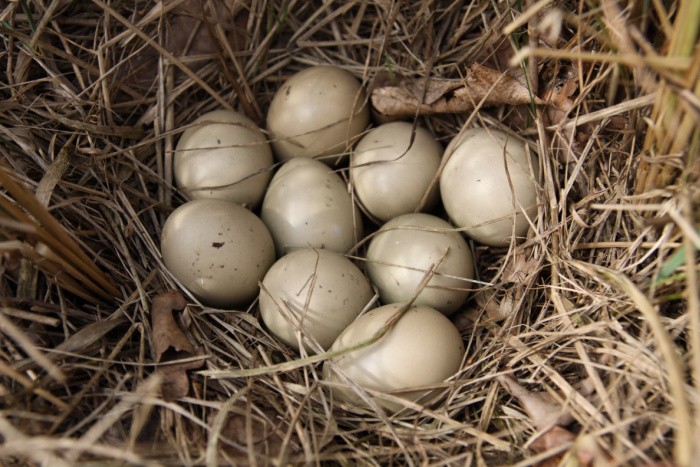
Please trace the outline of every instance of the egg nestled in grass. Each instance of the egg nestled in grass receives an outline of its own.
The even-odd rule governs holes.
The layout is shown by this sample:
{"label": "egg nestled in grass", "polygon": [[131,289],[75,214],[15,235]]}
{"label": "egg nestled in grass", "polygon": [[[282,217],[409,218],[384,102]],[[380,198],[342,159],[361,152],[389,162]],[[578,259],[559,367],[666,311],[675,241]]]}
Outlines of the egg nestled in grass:
{"label": "egg nestled in grass", "polygon": [[258,295],[259,283],[275,260],[274,244],[268,229],[258,217],[246,208],[227,200],[203,198],[190,201],[175,209],[166,220],[161,233],[161,251],[164,264],[177,280],[204,304],[209,306],[228,309],[248,306]]}
{"label": "egg nestled in grass", "polygon": [[440,191],[445,210],[455,225],[464,229],[466,235],[478,242],[491,246],[506,247],[513,241],[522,241],[526,235],[530,224],[537,212],[537,182],[538,164],[537,157],[526,150],[525,144],[514,136],[492,129],[476,128],[465,131],[452,140],[445,151],[446,162],[440,178]]}
{"label": "egg nestled in grass", "polygon": [[[392,411],[399,410],[403,405],[399,402],[382,398],[381,393],[387,393],[411,401],[425,401],[431,397],[431,386],[438,385],[454,375],[459,370],[465,350],[459,331],[449,319],[431,307],[423,306],[413,306],[408,309],[383,336],[368,345],[333,357],[323,365],[323,378],[331,383],[334,397],[341,401],[354,405],[367,406],[361,390],[378,391],[380,395],[373,398],[378,404]],[[402,309],[402,304],[390,304],[369,311],[358,318],[343,331],[331,347],[330,352],[348,351],[372,340]]]}
{"label": "egg nestled in grass", "polygon": [[328,157],[346,153],[369,123],[369,110],[366,104],[366,96],[360,82],[348,71],[338,67],[326,65],[320,65],[307,68],[291,76],[278,90],[273,98],[267,114],[267,128],[272,138],[271,143],[277,160],[284,161],[297,157],[323,158],[330,163],[336,158]]}
{"label": "egg nestled in grass", "polygon": [[204,198],[216,198],[227,199],[252,209],[256,208],[262,199],[272,175],[273,158],[271,149],[265,136],[252,120],[237,112],[228,110],[216,110],[205,114],[196,119],[183,133],[177,144],[173,160],[174,177],[178,187],[191,199]]}

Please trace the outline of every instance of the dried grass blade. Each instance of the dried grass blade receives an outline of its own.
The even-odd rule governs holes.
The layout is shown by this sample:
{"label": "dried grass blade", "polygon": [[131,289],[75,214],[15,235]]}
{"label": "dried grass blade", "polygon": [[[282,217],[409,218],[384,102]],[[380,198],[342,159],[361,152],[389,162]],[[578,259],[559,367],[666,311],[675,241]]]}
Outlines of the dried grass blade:
{"label": "dried grass blade", "polygon": [[52,317],[46,316],[40,314],[34,313],[19,309],[4,307],[0,311],[5,315],[20,319],[37,323],[52,327],[56,327],[60,324],[60,320]]}
{"label": "dried grass blade", "polygon": [[173,55],[166,50],[155,41],[126,18],[120,14],[113,8],[100,0],[91,0],[98,6],[103,9],[105,13],[116,19],[120,23],[126,27],[150,46],[152,47],[170,63],[178,68],[182,71],[199,86],[204,90],[226,109],[232,110],[231,105],[217,92],[209,85],[205,82],[194,72]]}
{"label": "dried grass blade", "polygon": [[63,383],[66,379],[65,374],[47,357],[35,346],[29,338],[2,313],[0,313],[0,330],[18,344],[27,354],[31,358],[51,376],[55,380]]}
{"label": "dried grass blade", "polygon": [[52,434],[58,429],[71,414],[80,403],[84,397],[94,386],[112,364],[125,344],[139,325],[140,324],[133,324],[121,338],[104,361],[99,368],[86,384],[84,384],[79,392],[75,394],[69,404],[68,409],[63,411],[54,421],[47,434]]}
{"label": "dried grass blade", "polygon": [[0,360],[0,374],[15,381],[25,388],[26,390],[31,392],[51,403],[55,406],[62,410],[68,409],[68,405],[56,396],[44,389],[35,385],[34,382],[24,375],[7,365],[4,361]]}
{"label": "dried grass blade", "polygon": [[37,187],[35,196],[40,203],[46,207],[48,207],[52,193],[58,182],[62,179],[63,175],[70,165],[69,151],[77,134],[73,134],[64,145],[56,158],[47,169]]}
{"label": "dried grass blade", "polygon": [[50,449],[41,448],[37,449],[37,446],[32,447],[24,444],[29,438],[14,427],[4,416],[0,415],[0,433],[3,437],[4,443],[14,443],[18,446],[14,451],[10,448],[10,453],[16,455],[25,456],[29,459],[33,459],[38,465],[50,465],[58,467],[69,467],[69,464],[62,459],[50,452]]}
{"label": "dried grass blade", "polygon": [[[63,50],[52,45],[49,42],[39,41],[38,46],[44,54],[51,54],[66,61],[69,61],[78,67],[84,70],[91,76],[98,79],[102,74],[98,68],[85,61],[82,60],[74,54],[69,54]],[[16,30],[9,28],[0,21],[0,34],[15,39],[23,44],[28,44],[31,40],[30,36],[23,34]],[[113,84],[119,89],[123,91],[133,98],[137,99],[142,97],[135,91],[128,86],[128,83],[122,82],[117,82]]]}
{"label": "dried grass blade", "polygon": [[28,258],[49,275],[59,285],[72,293],[89,301],[93,300],[94,296],[72,277],[66,274],[64,269],[59,265],[41,256],[29,245],[18,240],[10,240],[12,241],[0,242],[0,252],[13,251],[18,251],[24,258]]}
{"label": "dried grass blade", "polygon": [[56,281],[62,285],[67,285],[82,290],[90,296],[90,292],[104,297],[104,291],[92,281],[90,277],[56,254],[47,246],[39,242],[34,248],[36,258],[35,262],[52,273]]}
{"label": "dried grass blade", "polygon": [[[17,223],[17,225],[22,224],[31,228],[32,234],[36,235],[37,229],[35,226],[35,222],[23,211],[15,204],[14,204],[8,199],[4,197],[0,197],[0,222],[13,221]],[[0,174],[4,173],[0,168]]]}
{"label": "dried grass blade", "polygon": [[[52,250],[64,258],[79,270],[84,271],[86,275],[101,291],[100,295],[104,298],[113,298],[119,296],[119,291],[93,261],[82,250],[75,240],[69,235],[65,229],[37,199],[34,195],[18,183],[4,170],[0,170],[0,182],[20,206],[24,207],[30,215],[34,217],[39,225],[45,229],[45,234],[39,231],[45,243],[50,246]],[[27,219],[26,215],[22,216]]]}
{"label": "dried grass blade", "polygon": [[[698,76],[698,41],[700,37],[700,3],[696,0],[680,0],[678,12],[672,29],[673,33],[668,42],[667,51],[669,56],[683,57],[695,64],[685,73],[675,72],[670,77],[678,83],[669,84],[668,80],[661,81],[657,99],[654,106],[652,117],[654,124],[647,132],[644,142],[644,150],[656,156],[663,156],[687,151],[684,161],[689,166],[697,149],[700,132],[697,115],[682,96],[687,95],[693,100],[700,99],[700,80]],[[643,160],[637,170],[635,193],[640,194],[671,183],[675,169],[667,165]],[[688,148],[693,143],[695,148]]]}
{"label": "dried grass blade", "polygon": [[249,387],[244,387],[222,404],[211,425],[208,437],[207,447],[205,453],[205,463],[207,467],[214,467],[218,466],[218,442],[224,427],[224,424],[231,409],[237,401],[246,396],[249,390]]}
{"label": "dried grass blade", "polygon": [[97,125],[82,121],[73,120],[66,118],[59,114],[53,111],[49,108],[48,113],[55,119],[67,127],[76,130],[82,131],[94,135],[98,135],[113,136],[136,140],[140,140],[145,134],[144,130],[138,127]]}
{"label": "dried grass blade", "polygon": [[77,460],[80,454],[80,445],[85,445],[89,446],[97,443],[107,430],[119,420],[125,413],[142,404],[147,404],[146,400],[155,397],[161,386],[162,378],[159,373],[154,373],[136,387],[133,393],[127,394],[120,402],[115,405],[84,433],[79,440],[77,440],[76,446],[67,453],[66,457],[73,463]]}
{"label": "dried grass blade", "polygon": [[[86,276],[78,272],[74,268],[52,252],[48,251],[46,246],[41,244],[35,248],[27,243],[16,240],[0,242],[0,251],[18,251],[24,258],[28,258],[48,275],[59,285],[74,294],[89,301],[93,301],[96,296],[83,286],[86,284],[93,287],[92,291],[100,294],[104,292],[95,286]],[[42,228],[6,219],[0,218],[0,226],[8,226],[17,231],[36,237],[44,230]],[[76,276],[71,276],[65,272],[75,272]]]}
{"label": "dried grass blade", "polygon": [[667,366],[670,390],[673,401],[673,410],[677,424],[675,428],[675,460],[680,465],[691,465],[695,445],[697,438],[694,434],[695,427],[685,389],[686,385],[682,363],[674,346],[673,341],[664,327],[657,312],[652,304],[630,279],[623,274],[598,265],[576,261],[570,263],[578,269],[586,273],[600,278],[623,291],[631,300],[647,321],[657,342],[660,351]]}

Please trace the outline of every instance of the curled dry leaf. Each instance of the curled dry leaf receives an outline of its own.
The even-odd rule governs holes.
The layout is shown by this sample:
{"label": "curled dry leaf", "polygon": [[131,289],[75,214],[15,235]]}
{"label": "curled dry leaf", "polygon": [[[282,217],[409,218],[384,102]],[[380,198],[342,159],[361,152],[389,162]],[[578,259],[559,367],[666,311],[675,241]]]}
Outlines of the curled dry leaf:
{"label": "curled dry leaf", "polygon": [[[279,456],[282,450],[285,433],[279,423],[275,423],[276,417],[274,411],[268,410],[261,415],[250,414],[250,438],[248,432],[246,416],[240,413],[229,412],[221,432],[220,447],[232,455],[254,453],[257,458],[263,457],[272,458]],[[212,413],[208,418],[208,424],[212,425],[217,413]]]}
{"label": "curled dry leaf", "polygon": [[[197,70],[211,62],[210,55],[219,53],[223,47],[217,43],[217,38],[212,35],[212,27],[218,24],[226,32],[226,38],[232,51],[246,50],[248,38],[246,31],[249,10],[245,2],[226,0],[211,0],[206,2],[192,1],[183,3],[165,16],[163,23],[165,27],[163,47],[170,53],[181,59],[193,70]],[[118,80],[127,80],[131,86],[149,88],[157,75],[158,52],[149,45],[139,50],[119,67]],[[151,13],[145,15],[157,14],[162,5],[156,5]]]}
{"label": "curled dry leaf", "polygon": [[574,104],[572,97],[578,89],[578,82],[579,76],[576,68],[570,65],[566,65],[559,69],[557,75],[549,78],[545,77],[548,84],[545,88],[543,95],[543,100],[548,103],[546,115],[550,124],[558,124],[564,121]]}
{"label": "curled dry leaf", "polygon": [[516,285],[515,288],[510,288],[501,293],[490,290],[483,290],[476,293],[474,297],[477,304],[485,313],[488,319],[494,321],[500,321],[505,319],[512,315],[516,310],[517,305],[516,294],[519,286]]}
{"label": "curled dry leaf", "polygon": [[[544,74],[544,80],[547,84],[542,94],[542,98],[547,104],[544,114],[548,125],[559,125],[567,122],[570,113],[574,106],[574,96],[579,89],[580,74],[578,68],[570,64],[551,70],[547,70]],[[557,144],[562,149],[556,152],[561,162],[566,163],[572,162],[570,151],[574,150],[579,152],[589,139],[593,130],[590,124],[586,124],[565,129],[555,132],[555,139],[563,139]]]}
{"label": "curled dry leaf", "polygon": [[501,104],[518,105],[534,103],[543,104],[540,99],[532,95],[526,86],[507,72],[501,72],[474,63],[467,69],[465,78],[458,80],[438,79],[434,78],[413,80],[402,77],[393,81],[386,75],[378,75],[371,91],[371,101],[378,118],[383,121],[388,121],[411,117],[417,114],[428,115],[443,113],[459,113],[471,110],[483,101],[483,105],[497,105]]}
{"label": "curled dry leaf", "polygon": [[[555,450],[566,445],[573,445],[576,437],[573,433],[559,426],[554,426],[536,439],[530,446],[530,449],[536,453],[540,453]],[[565,453],[561,453],[548,458],[536,464],[539,467],[555,467],[559,465]]]}
{"label": "curled dry leaf", "polygon": [[[181,310],[185,308],[186,302],[184,298],[179,292],[171,291],[159,295],[153,299],[151,308],[153,336],[153,347],[157,363],[161,363],[194,357],[204,356],[201,348],[195,349],[178,325],[173,315],[173,310]],[[186,370],[200,368],[204,362],[203,358],[191,361],[164,365],[158,369],[163,375],[162,397],[166,400],[170,401],[186,396],[189,389],[189,381]]]}
{"label": "curled dry leaf", "polygon": [[506,390],[509,394],[517,399],[537,429],[541,430],[545,430],[557,425],[567,425],[573,421],[573,417],[567,412],[563,408],[553,397],[546,393],[542,392],[532,392],[527,390],[523,387],[513,378],[509,376],[503,375],[496,378],[499,382]]}
{"label": "curled dry leaf", "polygon": [[610,460],[609,456],[603,451],[592,436],[584,434],[578,436],[567,430],[559,426],[554,426],[541,435],[530,445],[530,449],[536,453],[542,453],[550,451],[554,454],[543,461],[534,464],[538,467],[554,467],[562,465],[562,461],[568,452],[573,462],[564,465],[575,465],[579,467],[592,467],[613,465]]}
{"label": "curled dry leaf", "polygon": [[531,247],[523,248],[515,248],[513,258],[504,266],[503,275],[504,281],[519,284],[530,284],[536,279],[543,259],[533,257]]}

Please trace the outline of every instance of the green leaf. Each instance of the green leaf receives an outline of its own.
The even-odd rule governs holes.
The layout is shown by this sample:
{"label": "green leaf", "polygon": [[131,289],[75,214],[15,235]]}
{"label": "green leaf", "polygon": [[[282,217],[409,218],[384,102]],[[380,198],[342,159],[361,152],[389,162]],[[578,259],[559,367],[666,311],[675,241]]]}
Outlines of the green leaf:
{"label": "green leaf", "polygon": [[[680,246],[668,259],[662,266],[657,279],[657,283],[666,279],[672,275],[675,271],[685,263],[685,246]],[[697,232],[700,236],[700,227]]]}

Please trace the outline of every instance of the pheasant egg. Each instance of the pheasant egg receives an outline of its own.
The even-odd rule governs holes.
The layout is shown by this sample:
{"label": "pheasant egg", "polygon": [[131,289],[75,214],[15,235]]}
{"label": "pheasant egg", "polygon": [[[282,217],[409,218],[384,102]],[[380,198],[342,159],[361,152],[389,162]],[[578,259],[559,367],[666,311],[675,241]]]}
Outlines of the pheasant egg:
{"label": "pheasant egg", "polygon": [[442,147],[428,131],[421,127],[416,127],[415,132],[412,124],[405,122],[392,122],[380,126],[370,131],[359,141],[352,154],[351,167],[351,176],[357,196],[369,213],[383,222],[400,215],[414,212],[427,192],[425,209],[431,209],[438,200],[437,182],[431,187],[431,183],[437,172],[441,161]]}
{"label": "pheasant egg", "polygon": [[444,155],[449,158],[440,177],[440,191],[445,210],[455,225],[465,229],[466,235],[478,242],[491,246],[509,246],[514,234],[516,242],[526,236],[529,225],[527,218],[532,219],[537,211],[537,178],[531,173],[538,170],[538,159],[533,155],[530,163],[524,144],[516,138],[498,130],[475,128],[466,131],[451,141]]}
{"label": "pheasant egg", "polygon": [[298,349],[301,341],[308,352],[313,349],[305,338],[313,337],[323,349],[328,349],[337,337],[360,313],[372,300],[374,293],[370,284],[359,268],[343,255],[329,250],[304,248],[296,250],[281,258],[270,268],[262,282],[259,306],[262,319],[271,332],[292,348]]}
{"label": "pheasant egg", "polygon": [[369,125],[369,108],[365,105],[366,97],[359,81],[348,71],[334,66],[312,66],[293,75],[282,85],[273,98],[267,116],[267,126],[272,138],[271,144],[278,160],[283,161],[296,157],[312,157],[316,158],[344,153],[349,149],[362,131]]}
{"label": "pheasant egg", "polygon": [[285,163],[274,176],[269,186],[261,207],[261,217],[272,233],[280,257],[295,249],[309,247],[322,248],[344,253],[350,250],[362,237],[362,222],[359,210],[354,204],[345,182],[326,165],[317,160],[305,158],[295,158]]}
{"label": "pheasant egg", "polygon": [[272,152],[265,136],[252,120],[237,112],[226,110],[216,110],[200,116],[182,135],[177,145],[173,161],[174,178],[178,187],[192,199],[201,198],[220,198],[230,200],[253,209],[257,207],[262,199],[266,188],[272,176],[271,169],[273,162]]}
{"label": "pheasant egg", "polygon": [[427,214],[419,213],[402,215],[384,224],[371,240],[366,254],[367,262],[366,269],[371,282],[379,289],[381,303],[405,302],[410,299],[432,266],[436,267],[434,274],[413,304],[430,306],[447,315],[452,314],[465,302],[471,288],[474,271],[471,251],[463,237],[446,220]]}
{"label": "pheasant egg", "polygon": [[206,305],[228,309],[249,305],[257,296],[259,289],[258,284],[275,260],[274,243],[268,230],[261,220],[246,208],[227,200],[202,198],[186,203],[174,210],[166,220],[161,235],[161,251],[164,264],[176,279]]}
{"label": "pheasant egg", "polygon": [[[356,385],[363,389],[389,393],[414,402],[426,397],[431,391],[425,387],[444,382],[459,370],[465,351],[464,345],[459,332],[452,322],[441,313],[427,306],[414,306],[407,310],[386,334],[370,345],[332,358],[324,364],[323,374],[325,379],[333,384],[333,394],[337,399],[356,405],[365,405],[361,396],[352,385]],[[390,304],[369,311],[358,318],[345,329],[331,347],[330,352],[350,349],[371,339],[402,308],[401,304]],[[400,410],[402,404],[375,397],[376,402],[392,411]]]}

